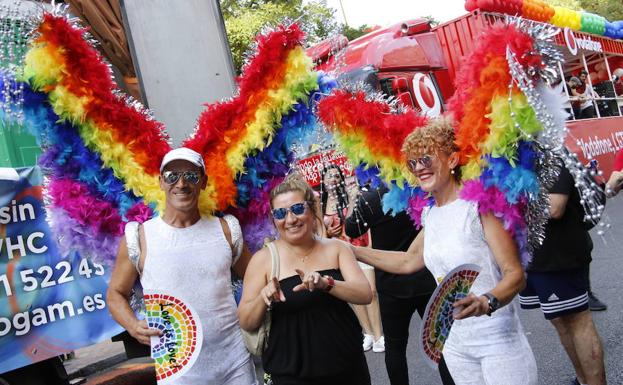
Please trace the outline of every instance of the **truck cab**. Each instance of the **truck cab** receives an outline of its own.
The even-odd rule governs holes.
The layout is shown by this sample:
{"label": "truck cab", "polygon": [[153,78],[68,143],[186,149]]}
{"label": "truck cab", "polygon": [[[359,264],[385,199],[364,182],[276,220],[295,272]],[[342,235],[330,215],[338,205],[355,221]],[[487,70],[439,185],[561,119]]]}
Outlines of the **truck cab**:
{"label": "truck cab", "polygon": [[440,91],[440,76],[445,76],[444,72],[447,66],[439,40],[427,19],[422,18],[409,20],[376,30],[349,43],[343,35],[326,40],[311,48],[307,51],[316,64],[316,68],[328,72],[334,72],[341,78],[356,82],[362,82],[374,89],[383,91],[386,95],[395,97],[405,105],[415,109],[426,115],[433,116],[439,115],[443,110],[444,100]]}

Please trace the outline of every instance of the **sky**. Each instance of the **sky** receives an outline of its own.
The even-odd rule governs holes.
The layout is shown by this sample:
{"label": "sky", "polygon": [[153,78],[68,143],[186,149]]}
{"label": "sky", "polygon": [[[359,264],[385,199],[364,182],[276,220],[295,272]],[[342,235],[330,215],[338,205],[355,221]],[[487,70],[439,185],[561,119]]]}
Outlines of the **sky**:
{"label": "sky", "polygon": [[337,19],[340,23],[344,22],[344,13],[346,16],[346,20],[351,27],[357,27],[365,23],[370,26],[378,25],[383,27],[401,22],[409,19],[431,15],[438,21],[443,22],[453,19],[466,13],[464,6],[465,0],[341,0],[344,11],[340,8],[340,0],[327,0],[327,5],[336,10],[335,14]]}

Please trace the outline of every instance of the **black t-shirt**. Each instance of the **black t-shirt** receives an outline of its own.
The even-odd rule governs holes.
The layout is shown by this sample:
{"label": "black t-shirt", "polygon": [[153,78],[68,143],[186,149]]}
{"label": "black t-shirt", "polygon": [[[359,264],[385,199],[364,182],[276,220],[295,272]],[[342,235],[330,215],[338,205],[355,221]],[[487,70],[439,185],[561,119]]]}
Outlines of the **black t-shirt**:
{"label": "black t-shirt", "polygon": [[[363,191],[358,199],[355,212],[345,220],[345,234],[352,238],[360,236],[370,229],[371,233],[372,248],[384,250],[399,251],[406,251],[418,232],[409,217],[404,211],[395,216],[383,213],[381,197],[388,191],[386,187],[382,187],[378,190]],[[401,275],[385,272],[379,269],[375,269],[376,285],[378,292],[400,298],[409,298],[421,295],[430,295],[436,287],[435,281],[429,270],[425,268],[413,274]]]}
{"label": "black t-shirt", "polygon": [[584,210],[580,202],[580,196],[574,184],[574,180],[567,169],[563,167],[557,181],[551,189],[549,193],[569,195],[564,215],[559,219],[549,219],[545,229],[545,238],[542,245],[534,252],[532,262],[528,269],[530,271],[557,271],[577,268],[585,266],[591,261],[591,253],[593,246],[590,236],[583,224]]}

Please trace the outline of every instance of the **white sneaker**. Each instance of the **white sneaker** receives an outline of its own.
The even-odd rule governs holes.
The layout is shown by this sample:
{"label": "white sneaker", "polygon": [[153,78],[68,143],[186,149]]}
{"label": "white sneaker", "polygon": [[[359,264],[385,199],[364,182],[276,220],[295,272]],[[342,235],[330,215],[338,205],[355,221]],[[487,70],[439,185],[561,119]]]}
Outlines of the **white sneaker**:
{"label": "white sneaker", "polygon": [[384,352],[385,350],[385,343],[384,336],[381,336],[379,339],[372,344],[372,348],[373,352],[378,352],[376,353]]}
{"label": "white sneaker", "polygon": [[363,345],[363,350],[364,352],[370,350],[372,347],[374,343],[374,341],[373,336],[368,334],[364,334]]}

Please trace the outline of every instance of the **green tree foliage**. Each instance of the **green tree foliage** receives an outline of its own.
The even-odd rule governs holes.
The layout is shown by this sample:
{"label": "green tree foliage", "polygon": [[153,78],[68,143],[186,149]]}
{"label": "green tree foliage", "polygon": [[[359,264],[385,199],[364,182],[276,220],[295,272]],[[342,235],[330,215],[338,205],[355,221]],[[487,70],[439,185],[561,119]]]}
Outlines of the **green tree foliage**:
{"label": "green tree foliage", "polygon": [[440,24],[440,21],[435,18],[431,15],[427,15],[429,16],[424,16],[424,18],[428,20],[431,26],[432,27],[436,26]]}
{"label": "green tree foliage", "polygon": [[623,2],[620,0],[579,0],[581,6],[585,11],[597,14],[602,16],[606,18],[610,21],[614,21],[623,20]]}
{"label": "green tree foliage", "polygon": [[234,63],[237,72],[239,73],[244,62],[244,56],[252,44],[256,35],[266,27],[273,27],[286,20],[298,22],[307,34],[307,40],[308,44],[314,44],[338,32],[338,25],[334,17],[335,10],[328,7],[325,0],[314,0],[303,4],[303,0],[221,0],[221,6]]}
{"label": "green tree foliage", "polygon": [[339,32],[339,26],[335,19],[335,10],[327,6],[326,0],[316,0],[309,2],[303,6],[301,19],[301,24],[306,32],[308,44],[313,45]]}
{"label": "green tree foliage", "polygon": [[579,0],[548,0],[547,3],[552,6],[558,6],[578,11],[581,10],[582,7]]}
{"label": "green tree foliage", "polygon": [[553,6],[559,6],[579,11],[584,10],[584,11],[600,15],[611,21],[623,20],[623,1],[619,0],[548,0],[548,3]]}
{"label": "green tree foliage", "polygon": [[347,25],[342,24],[340,33],[346,37],[351,41],[357,39],[357,38],[366,34],[376,28],[364,24],[356,28],[351,27]]}

